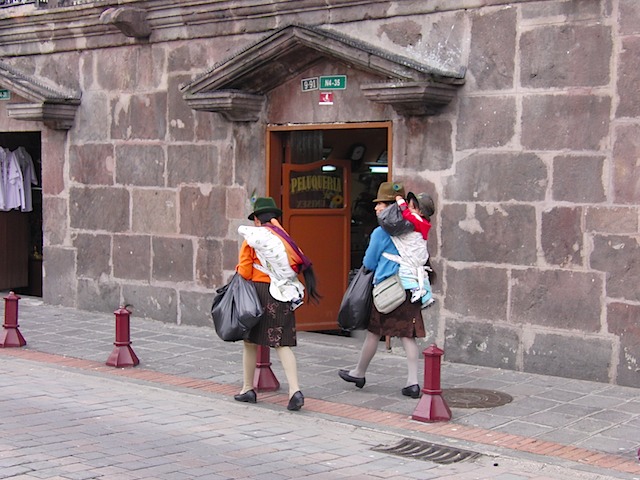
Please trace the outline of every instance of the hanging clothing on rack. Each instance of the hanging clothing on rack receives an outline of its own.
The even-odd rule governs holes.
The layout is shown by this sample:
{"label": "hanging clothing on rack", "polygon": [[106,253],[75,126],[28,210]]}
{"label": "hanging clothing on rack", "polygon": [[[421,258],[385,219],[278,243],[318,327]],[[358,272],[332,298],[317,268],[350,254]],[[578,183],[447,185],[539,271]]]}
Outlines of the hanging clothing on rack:
{"label": "hanging clothing on rack", "polygon": [[14,154],[9,149],[5,148],[3,150],[4,155],[0,159],[2,162],[0,165],[0,173],[2,185],[2,197],[0,200],[0,209],[7,211],[16,209],[21,207],[21,191],[23,188],[23,181],[22,174]]}
{"label": "hanging clothing on rack", "polygon": [[33,210],[32,195],[31,185],[37,186],[38,182],[33,161],[31,156],[23,146],[20,146],[13,152],[16,157],[19,166],[23,177],[23,190],[22,188],[23,195],[21,205],[21,211],[25,212],[29,212]]}
{"label": "hanging clothing on rack", "polygon": [[6,148],[0,148],[0,210],[6,211],[15,209],[19,209],[23,212],[28,212],[32,211],[32,200],[31,185],[38,185],[38,182],[33,161],[31,156],[24,147],[20,146],[16,150],[12,151]]}

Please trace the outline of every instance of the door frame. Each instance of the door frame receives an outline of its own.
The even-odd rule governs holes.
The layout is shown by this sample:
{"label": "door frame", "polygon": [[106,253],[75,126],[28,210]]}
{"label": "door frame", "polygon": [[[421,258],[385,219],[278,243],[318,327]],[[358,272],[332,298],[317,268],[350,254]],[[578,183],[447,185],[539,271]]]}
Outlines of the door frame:
{"label": "door frame", "polygon": [[[281,133],[286,132],[316,130],[323,130],[386,129],[387,160],[388,170],[387,179],[392,178],[393,168],[393,156],[392,147],[393,143],[392,130],[393,125],[391,121],[379,121],[377,122],[365,122],[330,124],[325,123],[280,125],[267,125],[266,130],[265,148],[266,166],[266,191],[267,196],[273,197],[277,205],[284,210],[282,166],[289,158],[289,152],[285,150]],[[342,277],[348,280],[350,262],[347,262]],[[350,251],[344,253],[350,256]],[[335,314],[336,320],[338,312],[336,310]]]}

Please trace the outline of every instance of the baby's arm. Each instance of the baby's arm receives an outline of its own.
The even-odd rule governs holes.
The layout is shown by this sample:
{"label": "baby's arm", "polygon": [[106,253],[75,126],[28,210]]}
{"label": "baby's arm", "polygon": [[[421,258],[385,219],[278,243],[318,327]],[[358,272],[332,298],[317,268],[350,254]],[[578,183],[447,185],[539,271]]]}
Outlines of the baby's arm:
{"label": "baby's arm", "polygon": [[409,221],[414,227],[414,231],[421,231],[421,225],[423,220],[419,213],[411,204],[407,204],[406,200],[400,196],[396,196],[396,201],[400,208],[402,215],[404,219]]}
{"label": "baby's arm", "polygon": [[427,240],[429,231],[431,227],[430,223],[426,218],[422,216],[418,208],[415,207],[412,202],[407,203],[401,196],[396,196],[396,201],[400,207],[404,219],[409,221],[414,227],[414,231],[419,232],[422,234],[424,240]]}

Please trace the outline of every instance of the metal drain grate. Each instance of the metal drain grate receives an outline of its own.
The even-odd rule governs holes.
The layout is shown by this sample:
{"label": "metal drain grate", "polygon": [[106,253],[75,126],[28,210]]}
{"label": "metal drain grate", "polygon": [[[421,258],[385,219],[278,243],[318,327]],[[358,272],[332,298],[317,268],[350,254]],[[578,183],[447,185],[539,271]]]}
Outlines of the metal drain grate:
{"label": "metal drain grate", "polygon": [[440,464],[451,464],[478,457],[480,453],[434,444],[413,439],[405,438],[396,445],[390,447],[381,445],[372,448],[373,451],[411,458],[434,462]]}

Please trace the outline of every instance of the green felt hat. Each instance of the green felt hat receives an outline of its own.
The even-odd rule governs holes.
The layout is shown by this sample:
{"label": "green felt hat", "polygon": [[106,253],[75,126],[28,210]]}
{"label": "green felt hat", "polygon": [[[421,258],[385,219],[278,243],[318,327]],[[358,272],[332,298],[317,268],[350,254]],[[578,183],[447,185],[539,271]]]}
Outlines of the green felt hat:
{"label": "green felt hat", "polygon": [[255,216],[264,213],[274,213],[281,217],[283,212],[277,207],[275,202],[272,197],[260,197],[255,200],[253,212],[248,216],[248,220],[253,220]]}
{"label": "green felt hat", "polygon": [[395,182],[382,182],[379,187],[376,199],[373,200],[374,203],[383,202],[395,202],[396,196],[399,195],[405,198],[405,191],[403,185],[399,183]]}

